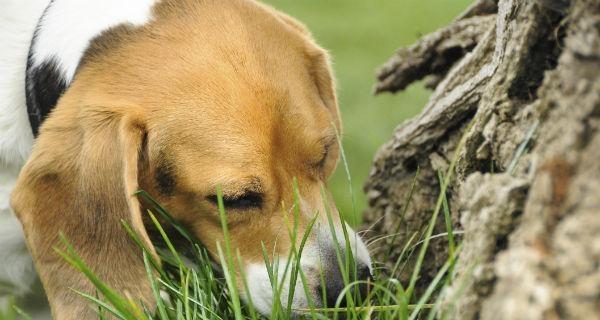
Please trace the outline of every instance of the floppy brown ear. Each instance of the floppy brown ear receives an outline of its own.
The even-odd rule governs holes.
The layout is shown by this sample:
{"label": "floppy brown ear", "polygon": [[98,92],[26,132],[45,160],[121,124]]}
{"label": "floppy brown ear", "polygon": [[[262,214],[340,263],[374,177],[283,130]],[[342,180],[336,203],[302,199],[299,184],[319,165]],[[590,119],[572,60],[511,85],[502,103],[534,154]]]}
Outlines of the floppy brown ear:
{"label": "floppy brown ear", "polygon": [[332,112],[336,123],[337,130],[341,131],[341,121],[339,117],[339,110],[337,101],[335,83],[329,55],[325,50],[321,48],[315,43],[309,30],[304,24],[292,17],[282,12],[280,12],[265,4],[260,4],[265,8],[271,12],[289,27],[305,37],[307,46],[308,66],[311,77],[313,78],[323,102]]}
{"label": "floppy brown ear", "polygon": [[341,133],[342,130],[336,93],[335,82],[333,77],[333,73],[329,56],[325,50],[318,48],[310,50],[309,55],[309,71],[314,81],[321,99],[327,108],[332,112],[337,130]]}
{"label": "floppy brown ear", "polygon": [[100,278],[121,293],[125,293],[135,300],[139,299],[150,309],[154,303],[144,267],[141,251],[130,238],[121,224],[121,219],[127,221],[142,237],[148,248],[152,248],[143,224],[138,200],[131,194],[138,189],[138,170],[145,137],[144,121],[141,114],[121,113],[103,110],[82,115],[79,110],[57,107],[56,112],[46,122],[36,142],[32,155],[22,171],[12,195],[11,204],[23,226],[28,244],[51,305],[53,318],[63,320],[87,319],[98,316],[86,300],[71,289],[95,295],[96,292],[91,283],[64,261],[52,248],[59,245],[59,232],[63,233],[81,257]]}

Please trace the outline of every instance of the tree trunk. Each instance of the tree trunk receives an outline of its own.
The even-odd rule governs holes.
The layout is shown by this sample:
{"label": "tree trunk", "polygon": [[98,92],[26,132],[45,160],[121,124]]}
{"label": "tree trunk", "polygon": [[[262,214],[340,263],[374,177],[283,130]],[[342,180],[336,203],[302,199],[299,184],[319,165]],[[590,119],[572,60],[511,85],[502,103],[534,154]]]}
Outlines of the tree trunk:
{"label": "tree trunk", "polygon": [[[391,140],[378,151],[365,190],[370,201],[365,220],[371,236],[398,234],[386,237],[387,242],[372,253],[391,268],[406,247],[411,248],[430,220],[440,193],[439,172],[454,168],[447,194],[453,228],[462,247],[454,268],[454,281],[442,291],[443,313],[453,319],[600,319],[600,0],[479,0],[447,27],[424,37],[411,47],[400,49],[380,71],[375,92],[396,92],[416,80],[425,79],[434,92],[420,115],[400,125]],[[417,286],[422,292],[448,258],[448,242],[444,217],[440,214],[434,230],[440,236],[431,240]],[[405,282],[410,278],[410,267],[398,275]],[[408,267],[413,265],[417,254],[405,255]]]}

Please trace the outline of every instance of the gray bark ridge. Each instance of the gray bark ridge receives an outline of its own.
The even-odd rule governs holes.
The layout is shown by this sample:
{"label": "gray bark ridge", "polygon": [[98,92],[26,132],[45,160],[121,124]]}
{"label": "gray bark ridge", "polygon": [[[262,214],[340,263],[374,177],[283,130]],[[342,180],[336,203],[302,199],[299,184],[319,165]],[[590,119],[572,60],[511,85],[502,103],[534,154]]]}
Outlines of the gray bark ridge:
{"label": "gray bark ridge", "polygon": [[[600,319],[600,136],[600,2],[592,0],[547,0],[531,1],[501,0],[493,11],[494,2],[482,0],[476,3],[447,27],[424,37],[413,46],[400,50],[381,70],[375,92],[402,90],[411,82],[433,75],[435,91],[420,115],[400,125],[391,140],[378,151],[365,189],[370,200],[365,219],[372,235],[396,234],[393,242],[372,250],[375,256],[392,266],[408,240],[428,223],[440,190],[437,172],[445,169],[457,153],[456,179],[452,181],[448,196],[455,229],[463,231],[462,249],[455,267],[455,281],[441,293],[445,304],[439,315],[456,319]],[[432,240],[418,288],[424,289],[448,257],[447,240],[439,237]],[[416,185],[411,201],[406,203],[417,169]],[[446,230],[441,218],[434,232],[441,234]],[[464,134],[467,138],[463,149],[457,150],[458,142]],[[411,275],[407,272],[396,275],[404,282]]]}

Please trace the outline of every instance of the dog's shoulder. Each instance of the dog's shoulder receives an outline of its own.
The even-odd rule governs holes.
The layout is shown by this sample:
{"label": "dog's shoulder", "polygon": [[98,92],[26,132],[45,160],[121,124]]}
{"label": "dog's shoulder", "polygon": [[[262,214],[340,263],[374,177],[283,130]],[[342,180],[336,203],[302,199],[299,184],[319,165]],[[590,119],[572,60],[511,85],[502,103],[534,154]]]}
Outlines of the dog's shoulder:
{"label": "dog's shoulder", "polygon": [[0,51],[0,163],[21,165],[28,157],[39,126],[55,105],[59,97],[70,84],[85,51],[92,40],[104,31],[114,26],[122,24],[144,24],[151,16],[152,8],[157,0],[131,0],[127,1],[111,0],[98,1],[82,0],[8,0],[2,2],[0,13],[0,43],[5,44]]}
{"label": "dog's shoulder", "polygon": [[33,132],[37,135],[38,127],[56,104],[59,97],[69,86],[86,51],[94,39],[110,28],[121,25],[142,25],[151,19],[153,6],[158,0],[133,0],[125,1],[115,0],[93,1],[69,0],[54,0],[48,6],[40,20],[32,41],[27,64],[26,94],[28,112]]}

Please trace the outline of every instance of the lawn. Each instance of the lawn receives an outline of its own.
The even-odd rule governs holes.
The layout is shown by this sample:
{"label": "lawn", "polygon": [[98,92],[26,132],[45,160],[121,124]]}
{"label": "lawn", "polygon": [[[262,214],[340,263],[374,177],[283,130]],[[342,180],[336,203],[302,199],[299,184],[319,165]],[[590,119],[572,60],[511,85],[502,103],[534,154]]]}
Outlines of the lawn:
{"label": "lawn", "polygon": [[349,164],[355,201],[355,209],[353,209],[352,198],[348,188],[348,181],[341,165],[329,184],[340,210],[345,216],[354,212],[359,219],[366,206],[366,202],[362,187],[368,175],[373,157],[378,148],[391,137],[395,127],[408,118],[417,114],[425,104],[429,93],[421,84],[413,85],[403,92],[393,95],[386,94],[374,97],[372,93],[375,70],[387,60],[398,47],[409,45],[421,36],[433,31],[449,22],[472,2],[468,0],[267,0],[272,6],[293,16],[305,23],[312,32],[319,44],[328,49],[332,56],[336,75],[338,80],[338,92],[344,127],[343,140]]}

